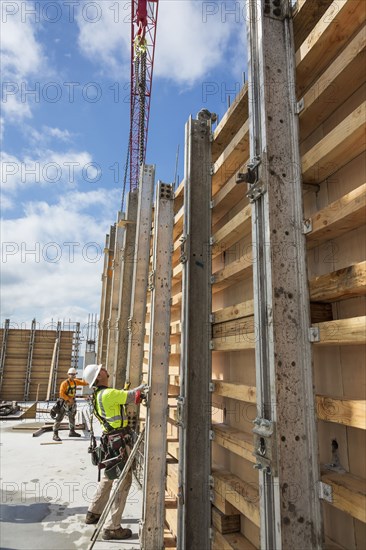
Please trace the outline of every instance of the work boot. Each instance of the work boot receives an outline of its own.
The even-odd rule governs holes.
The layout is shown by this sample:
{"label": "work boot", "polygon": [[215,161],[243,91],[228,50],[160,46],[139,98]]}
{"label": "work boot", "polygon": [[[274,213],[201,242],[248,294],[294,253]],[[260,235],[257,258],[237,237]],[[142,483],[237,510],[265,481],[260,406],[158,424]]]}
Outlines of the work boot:
{"label": "work boot", "polygon": [[102,535],[102,539],[105,540],[122,540],[126,539],[131,538],[132,534],[132,533],[131,529],[125,528],[119,527],[121,528],[113,529],[114,530],[108,529],[104,529]]}
{"label": "work boot", "polygon": [[69,437],[81,437],[81,434],[78,433],[74,430],[70,430],[69,435]]}
{"label": "work boot", "polygon": [[53,440],[56,441],[62,441],[58,434],[59,433],[55,431],[53,436]]}
{"label": "work boot", "polygon": [[97,524],[99,520],[100,516],[100,514],[96,514],[89,511],[88,510],[85,520],[85,524]]}

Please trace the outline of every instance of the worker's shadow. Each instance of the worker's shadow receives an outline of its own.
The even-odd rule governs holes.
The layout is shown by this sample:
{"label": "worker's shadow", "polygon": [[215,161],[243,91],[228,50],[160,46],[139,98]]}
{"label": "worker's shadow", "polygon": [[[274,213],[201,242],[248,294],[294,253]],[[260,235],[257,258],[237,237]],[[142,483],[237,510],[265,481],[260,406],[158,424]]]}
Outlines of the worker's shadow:
{"label": "worker's shadow", "polygon": [[83,507],[77,507],[71,508],[60,505],[43,502],[26,505],[20,504],[2,504],[0,507],[0,512],[1,522],[8,523],[24,524],[39,523],[46,519],[49,520],[48,516],[56,514],[60,520],[70,516],[75,516],[79,514],[86,514],[87,510],[87,506]]}

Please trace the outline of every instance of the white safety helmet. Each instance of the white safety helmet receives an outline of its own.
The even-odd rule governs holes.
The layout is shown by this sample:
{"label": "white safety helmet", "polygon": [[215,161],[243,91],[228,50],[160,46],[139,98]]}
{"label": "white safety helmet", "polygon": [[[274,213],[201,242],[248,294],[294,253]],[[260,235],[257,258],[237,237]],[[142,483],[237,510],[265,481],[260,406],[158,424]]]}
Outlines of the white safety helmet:
{"label": "white safety helmet", "polygon": [[67,373],[68,374],[77,374],[77,370],[76,369],[72,367],[71,369],[70,367]]}
{"label": "white safety helmet", "polygon": [[83,374],[83,379],[88,383],[90,388],[93,387],[94,383],[97,378],[102,367],[102,364],[96,365],[98,364],[90,364],[85,367]]}

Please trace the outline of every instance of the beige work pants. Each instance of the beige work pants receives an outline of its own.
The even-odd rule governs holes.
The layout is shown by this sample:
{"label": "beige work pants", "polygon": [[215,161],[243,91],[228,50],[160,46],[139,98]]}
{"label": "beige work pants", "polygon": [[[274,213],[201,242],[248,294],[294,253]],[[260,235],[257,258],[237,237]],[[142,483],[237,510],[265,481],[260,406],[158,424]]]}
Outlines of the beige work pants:
{"label": "beige work pants", "polygon": [[[104,526],[107,529],[115,530],[121,526],[122,516],[128,495],[132,482],[132,471],[130,469],[116,496],[107,519]],[[89,507],[88,511],[97,514],[101,514],[103,511],[108,501],[112,489],[113,483],[119,480],[110,480],[103,474],[98,486],[97,491]]]}

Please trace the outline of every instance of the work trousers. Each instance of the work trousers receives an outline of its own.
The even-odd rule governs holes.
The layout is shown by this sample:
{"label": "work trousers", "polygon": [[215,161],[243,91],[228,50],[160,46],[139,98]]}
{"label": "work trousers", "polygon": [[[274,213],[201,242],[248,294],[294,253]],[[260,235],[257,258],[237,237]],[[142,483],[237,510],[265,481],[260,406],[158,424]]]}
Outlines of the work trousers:
{"label": "work trousers", "polygon": [[60,429],[60,425],[65,415],[67,415],[69,420],[69,424],[70,430],[71,431],[75,430],[75,419],[76,415],[77,407],[76,403],[70,406],[65,403],[64,403],[63,407],[60,413],[56,418],[53,428],[53,431],[56,432]]}
{"label": "work trousers", "polygon": [[[112,530],[118,529],[121,525],[122,517],[128,495],[132,482],[132,471],[130,469],[116,496],[105,524],[105,528]],[[88,511],[98,515],[102,513],[108,501],[112,489],[113,483],[117,483],[118,480],[110,480],[104,474],[99,482],[97,490],[89,507]]]}

